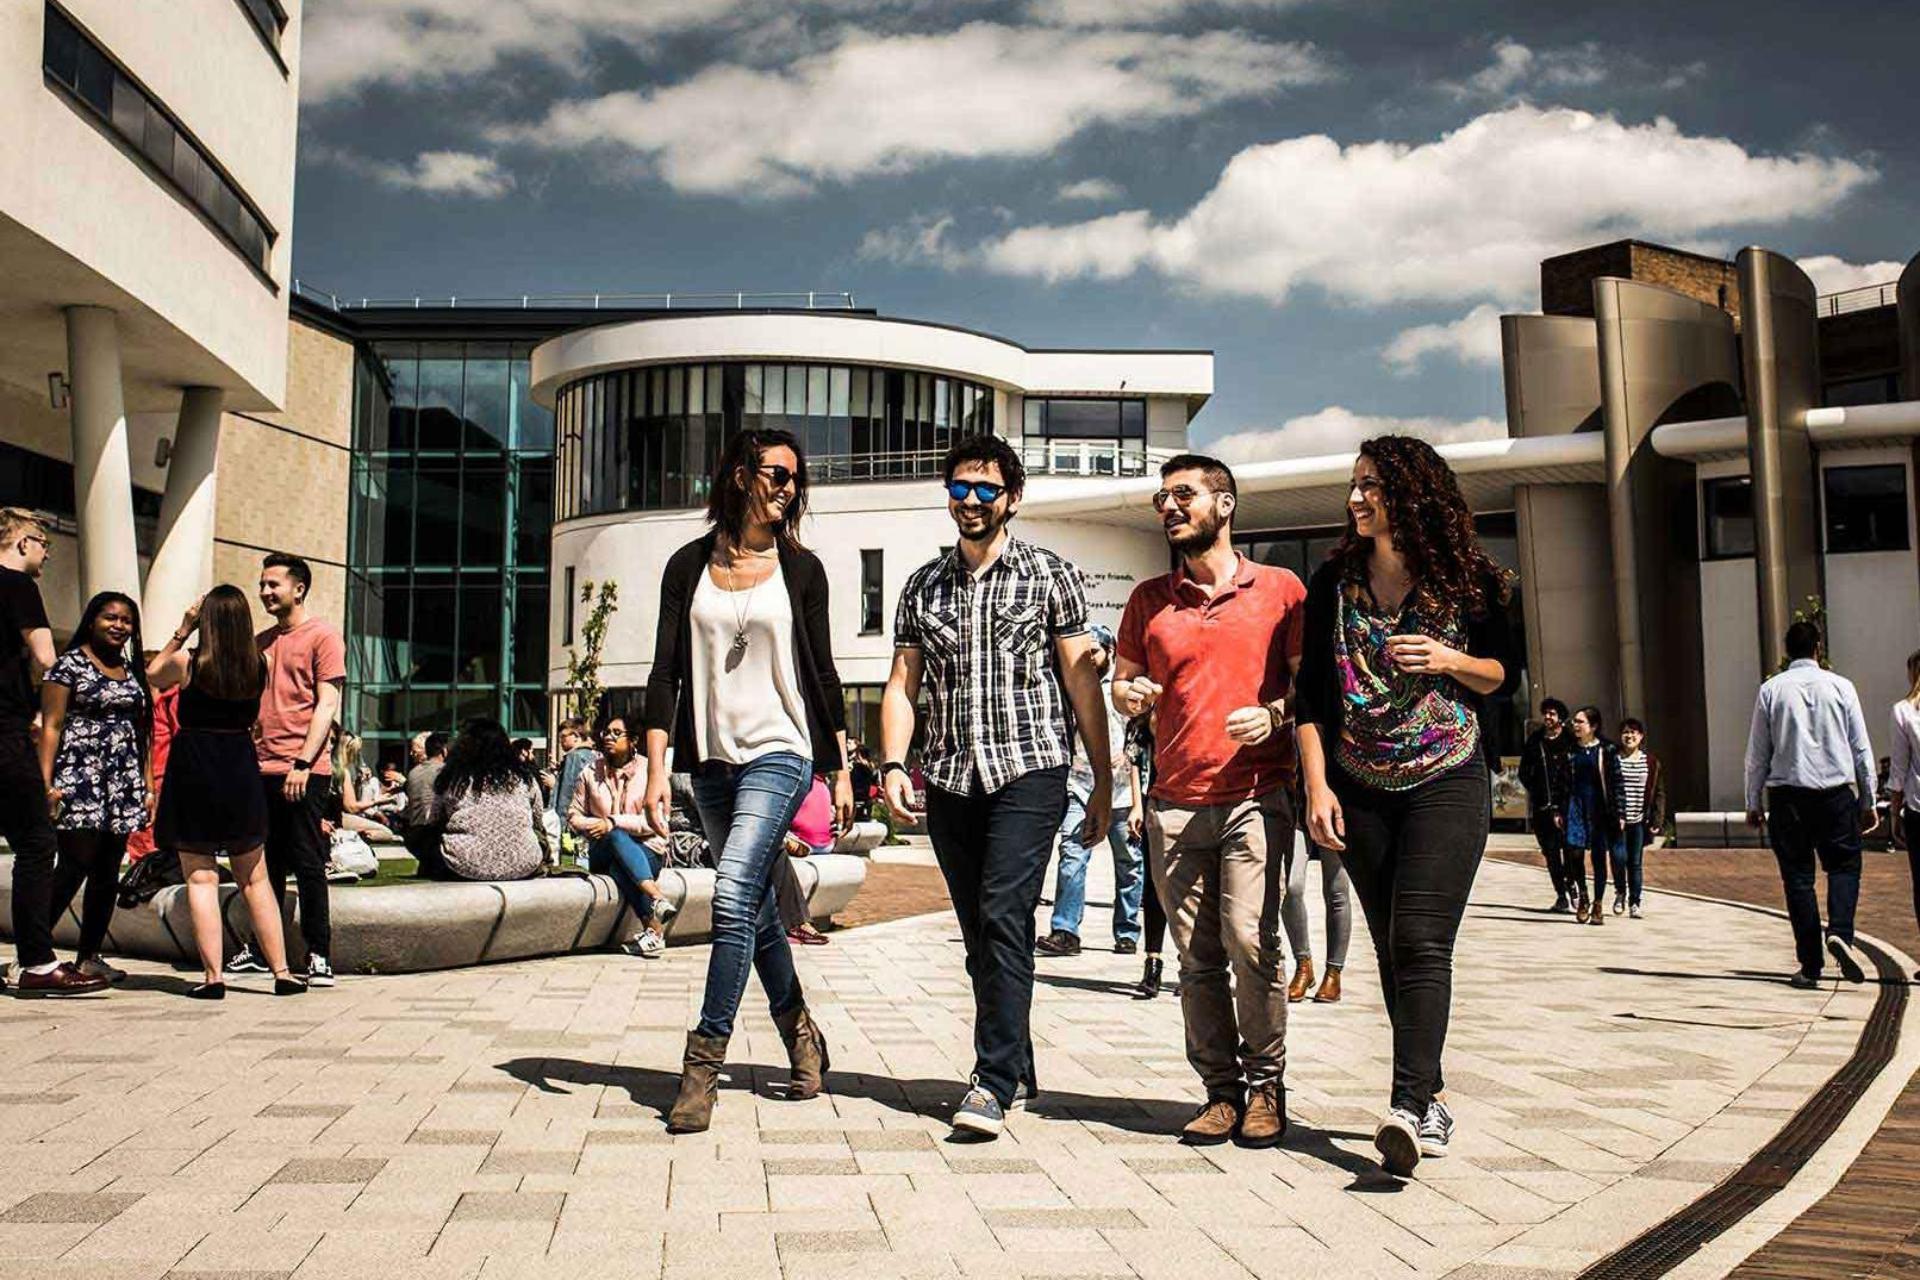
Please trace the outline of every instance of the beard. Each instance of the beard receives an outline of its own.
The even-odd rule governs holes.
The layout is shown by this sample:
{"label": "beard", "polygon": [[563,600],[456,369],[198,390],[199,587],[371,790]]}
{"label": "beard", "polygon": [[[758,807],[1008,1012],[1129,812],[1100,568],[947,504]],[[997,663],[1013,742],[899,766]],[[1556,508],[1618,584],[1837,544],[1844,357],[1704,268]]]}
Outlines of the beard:
{"label": "beard", "polygon": [[1217,513],[1202,517],[1189,517],[1185,525],[1165,531],[1171,549],[1184,554],[1201,551],[1213,545],[1225,523]]}
{"label": "beard", "polygon": [[1012,512],[997,512],[992,508],[984,508],[983,519],[979,528],[970,530],[967,526],[956,523],[960,537],[966,540],[978,543],[990,542],[1012,518]]}

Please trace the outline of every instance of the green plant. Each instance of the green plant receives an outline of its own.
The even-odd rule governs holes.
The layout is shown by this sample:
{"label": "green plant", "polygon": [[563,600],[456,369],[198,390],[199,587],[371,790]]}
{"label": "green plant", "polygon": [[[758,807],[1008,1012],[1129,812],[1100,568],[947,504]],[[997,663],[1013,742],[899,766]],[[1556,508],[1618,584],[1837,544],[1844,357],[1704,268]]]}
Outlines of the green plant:
{"label": "green plant", "polygon": [[[1822,669],[1830,669],[1826,640],[1830,640],[1827,613],[1822,597],[1816,594],[1807,596],[1801,606],[1794,611],[1790,623],[1811,622],[1817,627],[1823,640],[1817,659]],[[1777,671],[1784,671],[1789,664],[1789,660],[1783,654]]]}
{"label": "green plant", "polygon": [[570,714],[591,721],[597,713],[604,690],[599,677],[601,659],[610,619],[618,607],[618,590],[615,580],[608,579],[597,584],[589,579],[581,585],[579,603],[589,606],[588,616],[581,629],[581,647],[577,650],[569,645],[567,686],[570,697]]}

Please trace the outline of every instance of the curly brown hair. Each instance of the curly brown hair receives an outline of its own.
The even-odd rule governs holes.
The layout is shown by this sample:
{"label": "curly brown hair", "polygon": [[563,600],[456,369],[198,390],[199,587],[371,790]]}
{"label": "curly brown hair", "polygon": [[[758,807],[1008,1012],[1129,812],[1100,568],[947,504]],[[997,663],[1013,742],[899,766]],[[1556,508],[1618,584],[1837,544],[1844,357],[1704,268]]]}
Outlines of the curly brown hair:
{"label": "curly brown hair", "polygon": [[[1426,613],[1450,623],[1463,608],[1468,616],[1481,616],[1492,603],[1504,603],[1511,591],[1508,575],[1482,550],[1468,506],[1453,471],[1430,444],[1413,436],[1389,435],[1370,438],[1359,446],[1359,455],[1370,460],[1378,473],[1395,549],[1404,556],[1415,583],[1416,604]],[[1344,536],[1334,553],[1349,578],[1365,583],[1371,539],[1359,537],[1349,511]],[[1490,586],[1498,595],[1489,600]]]}

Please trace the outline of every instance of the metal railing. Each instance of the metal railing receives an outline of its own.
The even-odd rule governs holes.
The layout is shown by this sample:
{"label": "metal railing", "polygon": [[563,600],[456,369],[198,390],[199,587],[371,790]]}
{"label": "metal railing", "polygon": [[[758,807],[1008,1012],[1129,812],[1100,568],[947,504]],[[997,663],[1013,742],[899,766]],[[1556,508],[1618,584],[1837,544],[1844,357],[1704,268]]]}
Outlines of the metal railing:
{"label": "metal railing", "polygon": [[293,293],[338,311],[381,309],[575,309],[736,310],[757,309],[853,310],[858,306],[852,292],[830,291],[767,292],[763,291],[624,293],[535,294],[500,296],[423,296],[388,298],[347,298],[294,279]]}
{"label": "metal railing", "polygon": [[1816,301],[1816,314],[1822,316],[1833,316],[1863,310],[1896,305],[1897,283],[1890,282],[1884,284],[1860,287],[1820,296]]}
{"label": "metal railing", "polygon": [[[1136,477],[1150,474],[1173,451],[1120,446],[1111,441],[1037,441],[1016,446],[1029,475]],[[942,450],[923,451],[871,452],[860,454],[813,454],[806,459],[810,480],[815,483],[834,483],[911,478],[939,478],[946,453]]]}

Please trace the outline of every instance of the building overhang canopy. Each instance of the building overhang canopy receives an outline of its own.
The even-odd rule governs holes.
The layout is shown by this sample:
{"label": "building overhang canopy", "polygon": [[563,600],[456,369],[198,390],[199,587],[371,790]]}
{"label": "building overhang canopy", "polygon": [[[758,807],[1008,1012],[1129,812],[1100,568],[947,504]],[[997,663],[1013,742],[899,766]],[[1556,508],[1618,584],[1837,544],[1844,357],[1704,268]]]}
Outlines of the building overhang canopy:
{"label": "building overhang canopy", "polygon": [[[1566,435],[1465,442],[1437,447],[1459,478],[1464,496],[1475,511],[1510,509],[1515,485],[1600,483],[1604,472],[1604,443],[1598,432]],[[1234,465],[1238,497],[1234,526],[1242,531],[1332,526],[1343,522],[1354,452]],[[1091,494],[1085,480],[1068,482],[1046,476],[1029,482],[1023,514],[1125,527],[1155,526],[1159,522],[1150,501],[1160,482],[1157,475],[1116,481]]]}
{"label": "building overhang canopy", "polygon": [[[1920,401],[1904,401],[1885,404],[1815,408],[1806,412],[1804,424],[1809,439],[1817,448],[1828,449],[1866,447],[1920,437]],[[1747,457],[1748,421],[1742,416],[1666,424],[1653,430],[1651,444],[1663,456],[1699,463]]]}
{"label": "building overhang canopy", "polygon": [[658,316],[580,329],[543,342],[532,352],[533,397],[550,407],[562,385],[593,374],[650,365],[728,361],[778,361],[860,364],[938,372],[1024,394],[1178,395],[1186,398],[1191,415],[1213,392],[1213,355],[1209,350],[1034,350],[998,337],[949,326],[855,312],[753,312],[749,311]]}

